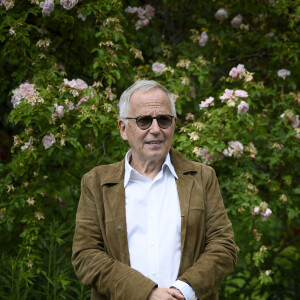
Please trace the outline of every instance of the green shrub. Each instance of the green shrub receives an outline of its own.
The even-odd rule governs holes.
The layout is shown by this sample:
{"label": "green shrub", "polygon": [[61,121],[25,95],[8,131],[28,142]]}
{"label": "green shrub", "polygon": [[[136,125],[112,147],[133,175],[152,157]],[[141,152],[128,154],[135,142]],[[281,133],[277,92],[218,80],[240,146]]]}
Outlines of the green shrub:
{"label": "green shrub", "polygon": [[137,79],[154,79],[166,86],[174,95],[179,119],[173,146],[188,158],[212,165],[217,173],[226,207],[234,228],[239,257],[236,269],[220,287],[220,299],[295,299],[299,293],[299,203],[300,196],[299,175],[300,140],[298,83],[299,31],[300,7],[297,1],[150,1],[155,13],[140,0],[129,4],[149,10],[139,15],[133,10],[127,9],[129,1],[90,0],[74,2],[74,7],[66,9],[56,0],[53,11],[41,8],[39,0],[22,1],[2,0],[0,4],[0,61],[2,119],[7,120],[7,133],[14,132],[10,161],[0,165],[0,243],[1,251],[0,274],[0,299],[89,299],[89,289],[81,285],[75,276],[70,261],[75,215],[80,192],[80,177],[96,165],[114,162],[122,159],[128,148],[119,136],[117,125],[117,102],[121,92]]}

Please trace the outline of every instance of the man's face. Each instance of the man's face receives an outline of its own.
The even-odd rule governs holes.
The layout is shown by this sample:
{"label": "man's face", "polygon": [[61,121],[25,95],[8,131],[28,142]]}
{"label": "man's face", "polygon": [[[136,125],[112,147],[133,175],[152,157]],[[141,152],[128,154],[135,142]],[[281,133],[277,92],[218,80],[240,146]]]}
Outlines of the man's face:
{"label": "man's face", "polygon": [[[155,118],[150,127],[144,131],[137,126],[136,120],[129,119],[126,127],[123,120],[119,119],[118,123],[121,135],[124,140],[128,140],[130,146],[132,150],[132,159],[135,164],[143,164],[148,162],[164,160],[170,149],[172,144],[174,131],[177,118],[175,117],[172,122],[171,126],[165,129],[160,128]],[[130,110],[129,117],[135,117],[149,115],[154,117],[160,115],[172,115],[171,106],[167,94],[158,88],[154,88],[147,91],[138,90],[133,93],[130,100]]]}

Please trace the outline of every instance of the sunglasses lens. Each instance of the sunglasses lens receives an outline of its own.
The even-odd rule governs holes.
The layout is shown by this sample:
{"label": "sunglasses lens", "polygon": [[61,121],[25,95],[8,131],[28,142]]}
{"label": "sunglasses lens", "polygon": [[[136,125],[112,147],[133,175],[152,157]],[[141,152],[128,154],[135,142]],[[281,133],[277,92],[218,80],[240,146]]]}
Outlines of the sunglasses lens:
{"label": "sunglasses lens", "polygon": [[151,125],[152,121],[152,117],[150,116],[143,116],[138,118],[137,118],[136,122],[139,128],[144,129],[144,130],[149,128]]}
{"label": "sunglasses lens", "polygon": [[[149,116],[141,116],[136,119],[136,123],[138,127],[144,130],[148,129],[151,125],[153,120],[153,117]],[[168,115],[160,115],[154,118],[157,119],[158,124],[160,128],[165,129],[169,127],[172,123],[172,117]]]}
{"label": "sunglasses lens", "polygon": [[164,129],[168,128],[172,123],[172,117],[171,117],[167,115],[161,115],[157,117],[157,120],[160,127]]}

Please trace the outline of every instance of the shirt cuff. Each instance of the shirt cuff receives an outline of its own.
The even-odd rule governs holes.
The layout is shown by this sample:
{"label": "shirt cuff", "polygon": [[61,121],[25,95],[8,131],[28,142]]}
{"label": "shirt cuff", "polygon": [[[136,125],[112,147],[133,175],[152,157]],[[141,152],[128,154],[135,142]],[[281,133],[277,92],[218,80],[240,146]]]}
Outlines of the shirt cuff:
{"label": "shirt cuff", "polygon": [[178,280],[176,280],[172,285],[171,287],[175,287],[177,289],[182,293],[186,300],[197,300],[196,295],[194,291],[190,285],[185,282]]}

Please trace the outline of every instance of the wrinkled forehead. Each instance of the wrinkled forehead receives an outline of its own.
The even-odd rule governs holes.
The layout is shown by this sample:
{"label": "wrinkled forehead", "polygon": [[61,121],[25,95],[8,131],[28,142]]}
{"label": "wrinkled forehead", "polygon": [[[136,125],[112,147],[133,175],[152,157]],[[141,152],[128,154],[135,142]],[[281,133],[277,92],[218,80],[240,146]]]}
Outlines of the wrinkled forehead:
{"label": "wrinkled forehead", "polygon": [[131,95],[130,100],[130,111],[135,112],[142,112],[144,113],[150,110],[154,110],[158,109],[163,111],[160,112],[169,113],[171,112],[171,107],[170,102],[168,96],[165,91],[159,88],[153,88],[146,91],[145,91],[141,89],[137,90]]}
{"label": "wrinkled forehead", "polygon": [[137,96],[137,95],[141,96],[146,95],[144,96],[154,97],[156,95],[165,95],[168,99],[168,94],[164,90],[159,87],[151,87],[153,88],[146,89],[140,88],[136,90],[131,94],[130,99],[133,97]]}

